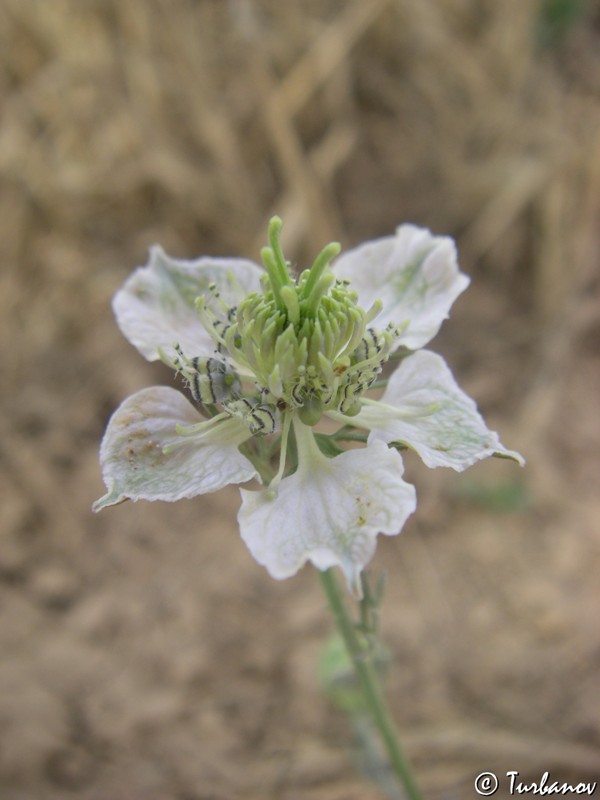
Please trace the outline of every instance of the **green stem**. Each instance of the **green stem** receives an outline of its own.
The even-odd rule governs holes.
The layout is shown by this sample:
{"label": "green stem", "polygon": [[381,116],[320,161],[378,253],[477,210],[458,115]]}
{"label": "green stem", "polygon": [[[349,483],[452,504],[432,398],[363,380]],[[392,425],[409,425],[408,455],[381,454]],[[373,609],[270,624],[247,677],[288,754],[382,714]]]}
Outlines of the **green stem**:
{"label": "green stem", "polygon": [[347,608],[333,569],[318,573],[339,631],[342,637],[360,683],[364,698],[384,743],[393,769],[405,790],[408,800],[422,800],[422,796],[418,788],[409,765],[402,751],[395,726],[382,693],[372,661],[361,642]]}

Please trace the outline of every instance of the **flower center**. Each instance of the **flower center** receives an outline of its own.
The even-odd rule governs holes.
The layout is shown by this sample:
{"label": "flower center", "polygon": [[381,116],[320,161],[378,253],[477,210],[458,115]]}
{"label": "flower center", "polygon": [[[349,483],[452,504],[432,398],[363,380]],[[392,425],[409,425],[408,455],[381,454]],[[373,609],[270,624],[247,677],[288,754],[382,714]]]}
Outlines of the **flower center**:
{"label": "flower center", "polygon": [[393,327],[379,333],[367,325],[381,309],[379,301],[367,312],[357,304],[357,295],[345,281],[336,280],[330,269],[330,260],[341,251],[337,242],[323,248],[312,266],[295,279],[283,255],[279,241],[281,222],[276,216],[269,225],[270,246],[263,249],[262,256],[266,271],[262,283],[262,292],[252,292],[236,308],[227,310],[227,323],[216,319],[200,299],[199,304],[204,323],[233,360],[253,374],[264,402],[273,402],[281,408],[296,410],[302,422],[308,425],[316,424],[324,411],[334,409],[348,415],[356,414],[360,409],[359,398],[375,380],[388,356],[395,337]]}

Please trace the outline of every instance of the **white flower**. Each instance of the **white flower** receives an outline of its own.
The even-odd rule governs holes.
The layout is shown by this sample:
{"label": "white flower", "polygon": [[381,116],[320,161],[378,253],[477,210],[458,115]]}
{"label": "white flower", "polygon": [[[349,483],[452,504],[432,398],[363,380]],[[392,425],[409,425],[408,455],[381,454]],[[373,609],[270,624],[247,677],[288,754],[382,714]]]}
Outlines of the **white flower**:
{"label": "white flower", "polygon": [[[521,455],[505,449],[479,416],[474,402],[460,390],[442,358],[422,348],[438,331],[456,297],[466,288],[469,279],[459,271],[453,241],[412,225],[399,226],[396,235],[369,242],[336,258],[340,246],[326,246],[310,269],[294,279],[279,246],[280,219],[274,217],[269,228],[270,247],[263,249],[264,270],[248,260],[230,259],[174,260],[155,246],[147,266],[137,269],[114,298],[113,306],[120,329],[148,360],[161,359],[182,375],[203,415],[175,389],[154,386],[126,399],[110,420],[99,455],[108,492],[94,506],[95,511],[127,499],[178,500],[256,478],[268,484],[262,491],[243,490],[239,522],[242,536],[254,557],[276,578],[290,577],[308,560],[321,570],[340,566],[354,592],[360,592],[360,573],[373,555],[377,533],[397,534],[416,505],[414,488],[402,480],[403,464],[395,444],[415,450],[429,467],[450,466],[460,471],[485,456],[496,455],[522,462]],[[400,347],[403,358],[380,401],[365,396],[389,356]],[[342,452],[339,444],[347,431],[370,430],[365,447]],[[324,414],[345,427],[330,439],[311,430]],[[279,445],[279,467],[274,477],[268,452]],[[289,459],[291,430],[294,434],[296,459]]]}

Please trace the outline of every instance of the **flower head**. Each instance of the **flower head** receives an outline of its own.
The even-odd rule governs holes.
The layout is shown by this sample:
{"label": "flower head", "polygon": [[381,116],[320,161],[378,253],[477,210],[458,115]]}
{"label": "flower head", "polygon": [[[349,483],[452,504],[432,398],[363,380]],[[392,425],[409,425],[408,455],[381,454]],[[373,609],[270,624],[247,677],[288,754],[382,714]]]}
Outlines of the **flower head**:
{"label": "flower head", "polygon": [[[95,511],[126,499],[177,500],[255,478],[267,485],[260,491],[242,489],[241,534],[254,557],[277,579],[293,575],[308,559],[319,569],[340,565],[351,588],[359,592],[360,573],[373,554],[377,533],[397,534],[416,506],[415,489],[402,479],[403,465],[397,446],[414,449],[428,466],[450,466],[460,471],[485,456],[497,455],[523,462],[518,454],[505,449],[479,416],[474,402],[459,389],[441,356],[421,349],[437,332],[455,299],[468,286],[468,278],[459,271],[453,241],[412,225],[399,226],[396,235],[369,242],[338,257],[340,245],[330,243],[296,279],[283,255],[279,241],[281,221],[275,217],[269,225],[269,246],[262,250],[264,269],[246,260],[204,258],[187,262],[168,258],[158,246],[152,249],[149,264],[136,270],[115,297],[113,306],[120,329],[148,360],[162,359],[185,379],[194,404],[170,387],[145,388],[123,402],[111,418],[101,446],[100,458],[108,493],[94,504]],[[367,394],[393,352],[403,356],[380,401]],[[343,426],[328,438],[313,429],[324,415]],[[344,451],[341,445],[349,437],[365,441],[363,448]]]}

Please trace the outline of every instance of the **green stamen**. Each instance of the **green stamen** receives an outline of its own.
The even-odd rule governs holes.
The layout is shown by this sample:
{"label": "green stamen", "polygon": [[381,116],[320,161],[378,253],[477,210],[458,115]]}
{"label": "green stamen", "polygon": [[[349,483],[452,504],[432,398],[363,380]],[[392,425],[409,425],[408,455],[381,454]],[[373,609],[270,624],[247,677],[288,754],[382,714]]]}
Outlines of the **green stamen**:
{"label": "green stamen", "polygon": [[369,325],[368,324],[379,315],[383,307],[383,302],[377,299],[366,313],[365,320],[365,324]]}
{"label": "green stamen", "polygon": [[270,247],[265,247],[261,249],[261,257],[266,270],[277,306],[281,311],[285,310],[285,305],[281,298],[281,289],[287,283],[282,278],[278,262],[274,253]]}

